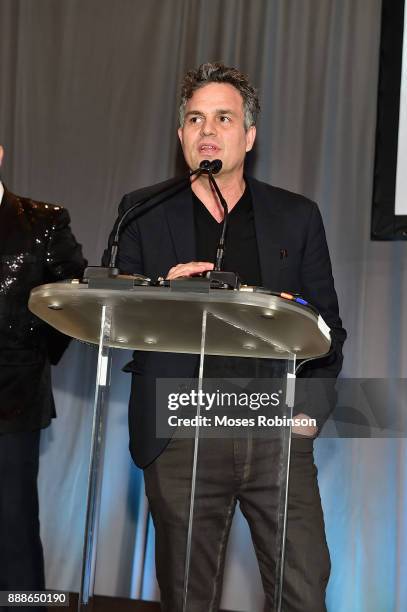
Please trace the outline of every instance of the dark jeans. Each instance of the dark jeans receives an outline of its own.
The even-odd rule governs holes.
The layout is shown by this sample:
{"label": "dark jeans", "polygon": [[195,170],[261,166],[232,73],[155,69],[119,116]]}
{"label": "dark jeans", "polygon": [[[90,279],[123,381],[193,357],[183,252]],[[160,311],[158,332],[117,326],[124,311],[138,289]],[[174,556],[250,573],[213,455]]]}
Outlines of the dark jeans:
{"label": "dark jeans", "polygon": [[[221,595],[225,553],[230,528],[237,501],[249,525],[265,591],[267,612],[274,610],[274,590],[276,565],[275,548],[277,525],[280,458],[279,442],[248,437],[241,439],[201,439],[199,445],[199,465],[195,503],[193,537],[187,605],[188,612],[214,612],[218,610]],[[293,437],[292,442],[283,597],[283,612],[325,612],[325,593],[330,571],[330,559],[325,537],[324,524],[317,480],[317,471],[313,459],[313,439]],[[156,567],[163,612],[182,612],[186,543],[188,526],[193,450],[193,440],[174,438],[164,452],[144,471],[146,488],[156,532]]]}
{"label": "dark jeans", "polygon": [[[39,451],[40,431],[30,432],[0,434],[0,590],[8,591],[19,590],[43,590],[45,587],[43,553],[40,539],[37,482],[39,459]],[[0,607],[1,612],[20,610],[40,611],[46,609],[38,607]]]}

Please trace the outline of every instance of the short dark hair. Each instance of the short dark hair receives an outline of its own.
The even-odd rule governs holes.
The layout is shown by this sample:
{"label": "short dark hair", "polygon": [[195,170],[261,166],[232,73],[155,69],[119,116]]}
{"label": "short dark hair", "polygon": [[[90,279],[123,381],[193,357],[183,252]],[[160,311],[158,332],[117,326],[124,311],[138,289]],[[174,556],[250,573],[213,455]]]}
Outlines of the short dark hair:
{"label": "short dark hair", "polygon": [[179,123],[182,128],[185,118],[185,107],[188,101],[196,90],[210,83],[224,83],[229,84],[236,88],[241,95],[243,100],[244,116],[244,125],[246,130],[251,126],[256,124],[258,114],[260,111],[260,106],[257,91],[250,83],[247,76],[233,67],[228,67],[220,62],[215,62],[211,63],[203,63],[197,69],[189,70],[186,74],[181,85],[181,100],[179,110]]}

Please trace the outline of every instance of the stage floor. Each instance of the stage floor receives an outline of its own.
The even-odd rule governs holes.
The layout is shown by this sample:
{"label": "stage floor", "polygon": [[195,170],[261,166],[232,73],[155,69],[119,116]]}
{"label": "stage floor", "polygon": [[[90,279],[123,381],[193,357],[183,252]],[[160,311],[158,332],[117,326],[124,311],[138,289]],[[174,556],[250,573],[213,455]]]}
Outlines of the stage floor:
{"label": "stage floor", "polygon": [[[155,602],[142,601],[123,598],[102,596],[95,595],[94,599],[92,612],[119,612],[160,612],[160,605]],[[69,612],[77,612],[78,593],[70,593],[70,599]],[[232,611],[222,610],[219,612],[234,612]]]}

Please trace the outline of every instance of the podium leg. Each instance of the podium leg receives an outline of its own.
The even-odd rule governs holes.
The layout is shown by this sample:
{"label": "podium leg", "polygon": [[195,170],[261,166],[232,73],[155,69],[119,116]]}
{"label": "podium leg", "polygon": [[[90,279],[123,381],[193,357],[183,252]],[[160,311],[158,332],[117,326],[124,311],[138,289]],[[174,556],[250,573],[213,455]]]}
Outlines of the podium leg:
{"label": "podium leg", "polygon": [[[186,553],[184,584],[183,605],[182,612],[188,612],[188,593],[189,577],[191,560],[192,538],[194,517],[196,484],[198,462],[199,436],[200,431],[199,422],[201,411],[201,401],[198,399],[196,416],[198,424],[195,429],[194,448],[192,471],[190,502],[187,540]],[[198,398],[200,398],[202,393],[204,365],[207,321],[207,311],[204,310],[202,318],[201,341],[198,382]]]}
{"label": "podium leg", "polygon": [[[282,612],[282,604],[285,554],[285,549],[287,526],[288,493],[290,466],[291,440],[292,427],[289,425],[283,429],[281,443],[281,468],[280,495],[278,511],[277,554],[275,596],[275,612]],[[287,361],[288,368],[286,382],[286,388],[285,401],[287,410],[286,415],[288,419],[292,419],[295,393],[295,355],[292,359]]]}
{"label": "podium leg", "polygon": [[90,457],[88,476],[86,513],[81,574],[81,583],[78,604],[78,612],[86,611],[90,612],[92,608],[92,599],[94,586],[98,520],[101,488],[102,462],[101,454],[104,434],[105,418],[104,406],[109,384],[110,372],[110,350],[107,345],[110,338],[112,312],[109,306],[103,305],[102,310],[95,391],[94,399]]}

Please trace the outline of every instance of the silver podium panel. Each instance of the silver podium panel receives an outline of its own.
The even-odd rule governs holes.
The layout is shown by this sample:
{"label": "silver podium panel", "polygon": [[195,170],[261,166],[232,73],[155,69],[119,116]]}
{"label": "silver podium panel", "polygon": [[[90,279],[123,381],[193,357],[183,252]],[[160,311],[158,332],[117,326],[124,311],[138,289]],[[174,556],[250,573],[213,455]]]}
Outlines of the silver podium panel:
{"label": "silver podium panel", "polygon": [[130,289],[104,289],[88,288],[87,284],[74,281],[70,283],[54,283],[37,287],[30,293],[29,308],[33,313],[63,333],[82,341],[98,344],[100,337],[100,322],[104,305],[111,309],[112,313],[109,347],[153,351],[191,353],[199,354],[201,346],[201,324],[204,311],[212,313],[212,331],[206,347],[206,354],[217,355],[284,359],[287,353],[294,353],[297,359],[305,359],[325,355],[330,349],[330,330],[321,317],[310,308],[277,296],[240,290],[229,290],[217,289],[202,293],[162,287],[134,287]]}

